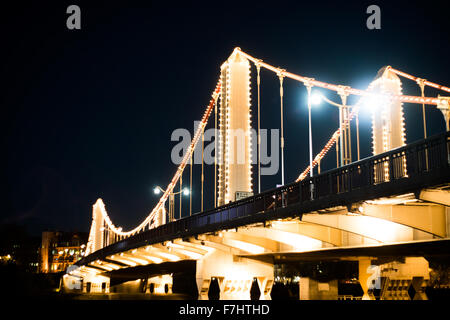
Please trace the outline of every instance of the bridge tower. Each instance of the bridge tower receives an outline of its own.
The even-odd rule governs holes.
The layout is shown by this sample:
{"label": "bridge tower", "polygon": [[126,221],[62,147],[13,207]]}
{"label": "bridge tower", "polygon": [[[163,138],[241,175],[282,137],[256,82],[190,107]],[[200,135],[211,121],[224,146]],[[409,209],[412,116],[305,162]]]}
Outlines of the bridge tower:
{"label": "bridge tower", "polygon": [[[402,91],[400,78],[387,66],[380,69],[376,77],[369,86],[368,90],[381,96],[377,99],[371,102],[372,114],[372,138],[373,156],[405,145],[406,143],[404,123],[403,106],[399,100],[389,99],[393,95],[401,95]],[[389,181],[389,170],[387,162],[381,162],[375,166],[375,177],[378,182]],[[397,176],[406,176],[406,157],[400,157],[396,163],[394,174]]]}
{"label": "bridge tower", "polygon": [[250,94],[250,62],[239,51],[235,50],[229,58],[221,67],[221,91],[220,100],[218,146],[218,184],[217,203],[219,206],[236,200],[236,192],[243,192],[248,194],[252,192],[251,165],[251,117],[250,113],[251,109]]}
{"label": "bridge tower", "polygon": [[105,207],[101,199],[98,199],[96,203],[93,206],[92,215],[92,219],[88,242],[86,250],[86,255],[87,255],[100,249],[103,248],[103,235],[102,228],[104,224],[104,220],[101,212],[102,206]]}
{"label": "bridge tower", "polygon": [[104,203],[100,197],[93,206],[92,216],[92,220],[86,251],[86,255],[87,255],[113,243],[115,239],[114,238],[114,232],[108,232],[108,226],[105,220],[107,216]]}
{"label": "bridge tower", "polygon": [[[373,149],[373,156],[404,145],[406,144],[405,135],[403,108],[402,103],[397,100],[391,100],[388,98],[381,99],[371,104],[372,109],[372,127]],[[387,67],[383,67],[378,73],[376,77],[369,87],[369,90],[387,97],[390,95],[402,95],[401,81],[398,76]]]}

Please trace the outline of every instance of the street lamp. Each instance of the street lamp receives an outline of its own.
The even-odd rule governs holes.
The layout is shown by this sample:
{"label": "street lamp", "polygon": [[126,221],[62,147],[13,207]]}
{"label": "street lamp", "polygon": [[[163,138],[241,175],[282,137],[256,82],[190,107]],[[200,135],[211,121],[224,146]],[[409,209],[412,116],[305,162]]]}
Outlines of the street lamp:
{"label": "street lamp", "polygon": [[155,194],[157,195],[161,193],[161,191],[164,192],[164,191],[161,187],[157,186],[154,188],[154,194]]}
{"label": "street lamp", "polygon": [[372,110],[372,111],[377,109],[381,106],[383,106],[389,103],[389,97],[386,95],[373,93],[368,96],[365,97],[363,101],[366,108]]}
{"label": "street lamp", "polygon": [[[351,106],[347,106],[342,104],[339,104],[327,98],[319,91],[314,91],[311,96],[311,102],[314,104],[320,104],[323,100],[328,103],[339,108],[339,123],[340,135],[339,139],[340,153],[340,165],[343,166],[344,164],[344,150],[346,154],[347,153],[344,149],[344,145],[343,136],[344,138],[343,129],[343,109],[348,108],[348,107],[352,108]],[[356,115],[357,144],[357,148],[358,160],[360,160],[360,154],[359,131],[359,122],[358,115]],[[366,102],[367,104],[377,106],[382,98],[377,95],[376,97],[373,97]],[[350,143],[345,142],[345,146],[350,148],[349,156],[351,153],[351,147]],[[348,123],[349,129],[350,127],[350,123]],[[349,131],[349,136],[351,133]]]}
{"label": "street lamp", "polygon": [[[169,193],[169,222],[174,220],[174,209],[175,203],[174,199],[175,195],[177,195],[182,193],[182,195],[187,196],[191,193],[190,192],[188,188],[184,188],[184,189],[177,192],[173,192]],[[153,190],[156,195],[160,194],[161,192],[165,193],[166,191],[159,186],[155,186]],[[180,219],[181,217],[181,207],[180,209]]]}
{"label": "street lamp", "polygon": [[322,98],[323,96],[320,92],[316,91],[312,92],[310,100],[311,100],[311,104],[316,105],[320,104],[322,102]]}

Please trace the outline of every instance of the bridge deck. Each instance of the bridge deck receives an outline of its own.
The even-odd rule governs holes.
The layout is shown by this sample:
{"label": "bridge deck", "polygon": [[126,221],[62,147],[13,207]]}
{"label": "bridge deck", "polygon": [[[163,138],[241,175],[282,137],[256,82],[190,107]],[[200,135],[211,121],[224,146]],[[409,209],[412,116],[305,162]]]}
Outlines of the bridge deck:
{"label": "bridge deck", "polygon": [[314,261],[318,260],[323,261],[336,261],[343,258],[347,259],[351,257],[362,257],[385,258],[416,256],[433,257],[437,257],[441,256],[448,257],[450,250],[450,239],[437,240],[429,240],[390,244],[367,245],[361,246],[333,248],[325,248],[301,252],[291,252],[269,253],[250,255],[240,255],[244,257],[275,264],[278,263],[286,263],[292,261]]}
{"label": "bridge deck", "polygon": [[136,235],[113,244],[95,252],[77,262],[80,266],[107,256],[128,250],[179,238],[184,238],[206,233],[235,228],[250,224],[290,217],[298,217],[305,213],[340,206],[347,206],[363,201],[402,194],[417,192],[424,188],[441,185],[450,182],[450,131],[390,151],[382,154],[376,155],[295,183],[261,193],[251,197],[187,217],[140,233]]}

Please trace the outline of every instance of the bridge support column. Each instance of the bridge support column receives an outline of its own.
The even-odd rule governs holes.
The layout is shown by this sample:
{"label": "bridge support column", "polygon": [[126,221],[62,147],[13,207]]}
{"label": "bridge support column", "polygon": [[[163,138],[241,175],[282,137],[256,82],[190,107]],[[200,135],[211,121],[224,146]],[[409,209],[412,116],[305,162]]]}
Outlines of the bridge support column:
{"label": "bridge support column", "polygon": [[381,278],[383,279],[382,284],[380,299],[385,300],[428,300],[424,290],[424,288],[427,280],[429,280],[429,265],[427,260],[422,257],[406,257],[403,262],[395,261],[381,265]]}
{"label": "bridge support column", "polygon": [[299,296],[300,300],[338,300],[338,280],[333,280],[326,282],[320,282],[311,278],[305,277],[300,277],[299,291]]}
{"label": "bridge support column", "polygon": [[164,294],[168,294],[172,293],[173,279],[171,275],[167,274],[164,275],[163,275],[152,277],[147,279],[147,284],[146,291],[144,292]]}
{"label": "bridge support column", "polygon": [[60,283],[60,287],[61,291],[66,292],[81,292],[83,289],[83,283],[82,278],[69,275],[70,274],[65,274],[62,278]]}
{"label": "bridge support column", "polygon": [[375,300],[375,299],[374,295],[370,292],[369,294],[369,288],[374,277],[373,271],[372,273],[371,270],[371,258],[369,257],[363,257],[359,259],[359,281],[363,291],[363,295],[362,300]]}
{"label": "bridge support column", "polygon": [[220,290],[220,300],[248,300],[251,298],[250,291],[255,278],[258,285],[260,294],[259,299],[264,300],[269,300],[274,278],[274,273],[272,264],[257,261],[250,259],[239,257],[229,253],[218,250],[197,261],[196,276],[197,286],[200,300],[207,300],[213,279],[217,280]]}
{"label": "bridge support column", "polygon": [[97,275],[90,275],[83,277],[83,283],[82,292],[85,293],[109,293],[110,291],[110,280],[108,277]]}

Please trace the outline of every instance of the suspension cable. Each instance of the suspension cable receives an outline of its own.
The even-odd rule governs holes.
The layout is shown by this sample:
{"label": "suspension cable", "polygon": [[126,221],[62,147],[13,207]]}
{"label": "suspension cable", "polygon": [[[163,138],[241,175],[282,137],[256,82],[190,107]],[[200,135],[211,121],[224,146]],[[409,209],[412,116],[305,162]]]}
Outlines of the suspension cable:
{"label": "suspension cable", "polygon": [[[335,143],[336,143],[341,133],[341,131],[339,127],[334,133],[325,146],[316,156],[313,161],[312,165],[313,169],[318,163],[326,154],[333,145]],[[359,112],[359,104],[360,104],[362,100],[359,100],[358,103],[353,106],[353,109],[348,118],[348,121],[351,121],[355,115]],[[299,176],[296,180],[296,182],[303,180],[311,170],[311,166],[309,164],[308,166]]]}
{"label": "suspension cable", "polygon": [[219,94],[221,86],[220,81],[219,81],[216,86],[215,90],[213,91],[212,98],[207,106],[196,132],[178,168],[168,186],[155,207],[145,219],[143,222],[133,229],[126,232],[123,232],[121,227],[116,227],[111,221],[103,205],[100,209],[103,219],[113,232],[121,236],[122,238],[134,235],[142,230],[146,226],[155,224],[154,218],[172,192],[178,181],[188,161],[201,137],[201,135],[205,127]]}
{"label": "suspension cable", "polygon": [[[306,77],[295,74],[273,66],[264,62],[260,59],[255,58],[252,56],[244,52],[238,47],[233,49],[241,54],[246,58],[254,63],[254,64],[259,63],[261,67],[263,67],[277,74],[283,71],[283,76],[300,82],[305,83],[309,82],[313,86],[319,87],[338,92],[342,89],[341,85],[330,84],[325,82],[319,81]],[[390,98],[394,100],[398,100],[402,102],[409,103],[422,103],[427,104],[436,105],[440,102],[440,98],[422,97],[402,95],[391,95]],[[347,95],[370,96],[374,94],[369,92],[366,90],[362,90],[356,89],[345,85],[345,92]],[[425,84],[445,91],[450,92],[450,88],[442,86],[426,81]],[[401,72],[392,68],[389,69],[395,72]],[[409,75],[408,76],[412,78],[415,78]],[[404,73],[403,73],[401,74],[408,75]]]}
{"label": "suspension cable", "polygon": [[278,75],[280,83],[280,104],[281,134],[280,140],[281,148],[281,184],[284,185],[284,136],[283,115],[283,79],[284,77],[283,70],[278,71]]}
{"label": "suspension cable", "polygon": [[217,145],[217,102],[216,100],[214,110],[215,108],[215,120],[214,139],[214,207],[218,206],[217,205],[217,152],[218,154]]}
{"label": "suspension cable", "polygon": [[180,188],[179,192],[180,202],[179,200],[180,205],[178,206],[180,206],[179,211],[179,219],[181,219],[182,215],[182,199],[183,195],[182,188],[182,177],[183,173],[182,173],[179,180],[180,182]]}
{"label": "suspension cable", "polygon": [[[400,76],[404,77],[417,82],[420,78],[411,75],[388,66],[389,70],[395,73]],[[448,92],[450,92],[450,88],[445,86],[440,85],[426,80],[427,79],[423,79],[423,84],[426,86],[428,86],[436,88],[436,89]]]}
{"label": "suspension cable", "polygon": [[359,128],[359,113],[356,113],[356,120],[355,118],[356,123],[356,127],[357,141],[357,159],[359,162],[360,158],[360,145]]}
{"label": "suspension cable", "polygon": [[203,212],[203,207],[204,189],[204,127],[202,131],[201,142],[202,153],[201,176],[201,212]]}
{"label": "suspension cable", "polygon": [[193,161],[193,157],[191,154],[190,161],[190,194],[189,192],[190,200],[190,217],[192,214],[192,171]]}
{"label": "suspension cable", "polygon": [[261,180],[260,167],[261,151],[261,147],[260,126],[260,66],[259,61],[256,65],[257,71],[257,118],[258,116],[257,123],[257,148],[258,152],[257,157],[257,162],[258,182],[258,193],[262,192],[261,191]]}

